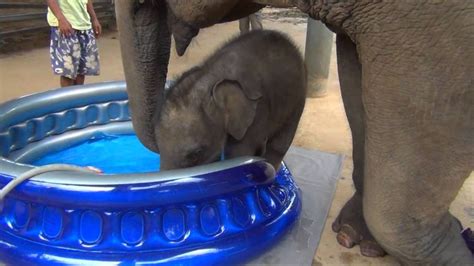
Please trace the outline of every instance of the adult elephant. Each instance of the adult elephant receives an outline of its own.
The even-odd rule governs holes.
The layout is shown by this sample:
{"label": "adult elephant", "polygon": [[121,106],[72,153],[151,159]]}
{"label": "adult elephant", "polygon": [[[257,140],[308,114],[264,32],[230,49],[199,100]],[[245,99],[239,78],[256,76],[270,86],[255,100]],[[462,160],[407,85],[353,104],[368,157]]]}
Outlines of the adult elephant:
{"label": "adult elephant", "polygon": [[459,234],[460,225],[447,209],[473,168],[474,150],[473,87],[474,55],[474,1],[434,1],[278,0],[260,0],[148,1],[117,1],[117,15],[123,59],[134,128],[141,141],[151,150],[158,151],[154,129],[154,120],[158,117],[164,98],[163,93],[170,51],[171,33],[175,39],[178,53],[183,54],[190,41],[203,27],[247,16],[267,4],[275,6],[295,6],[313,18],[323,21],[329,28],[337,33],[338,68],[343,99],[353,137],[354,181],[356,192],[343,208],[333,225],[339,243],[347,247],[360,243],[362,255],[381,256],[385,250],[406,264],[433,264],[472,265],[473,257]]}

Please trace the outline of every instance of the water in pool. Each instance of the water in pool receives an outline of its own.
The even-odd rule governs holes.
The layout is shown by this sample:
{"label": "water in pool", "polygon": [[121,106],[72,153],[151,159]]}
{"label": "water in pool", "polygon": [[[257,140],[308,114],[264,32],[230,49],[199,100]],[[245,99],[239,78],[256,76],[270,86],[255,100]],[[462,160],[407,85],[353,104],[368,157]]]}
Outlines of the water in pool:
{"label": "water in pool", "polygon": [[160,162],[159,155],[152,152],[144,147],[135,135],[119,135],[117,136],[104,135],[94,138],[75,146],[53,153],[49,154],[31,164],[38,166],[59,163],[71,164],[81,166],[93,166],[100,169],[106,174],[129,173],[135,173],[154,172],[159,171],[159,166]]}

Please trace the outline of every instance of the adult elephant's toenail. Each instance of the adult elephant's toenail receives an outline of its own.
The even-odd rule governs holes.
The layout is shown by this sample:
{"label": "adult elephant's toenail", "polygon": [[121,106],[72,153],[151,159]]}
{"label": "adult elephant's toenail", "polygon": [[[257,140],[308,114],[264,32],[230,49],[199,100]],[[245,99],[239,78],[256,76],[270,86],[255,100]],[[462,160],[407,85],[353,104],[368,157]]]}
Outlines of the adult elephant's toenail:
{"label": "adult elephant's toenail", "polygon": [[372,240],[362,240],[360,244],[360,251],[363,256],[372,257],[382,257],[386,255],[386,253],[379,244]]}

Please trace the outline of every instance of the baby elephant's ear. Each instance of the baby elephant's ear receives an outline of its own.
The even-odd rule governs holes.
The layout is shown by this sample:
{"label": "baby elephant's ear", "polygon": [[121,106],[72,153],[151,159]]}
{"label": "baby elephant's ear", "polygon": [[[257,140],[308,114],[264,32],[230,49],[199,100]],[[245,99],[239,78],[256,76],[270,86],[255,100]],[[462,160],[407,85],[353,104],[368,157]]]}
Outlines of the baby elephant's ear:
{"label": "baby elephant's ear", "polygon": [[248,95],[237,81],[224,80],[215,84],[212,93],[213,100],[216,104],[223,112],[225,120],[225,128],[228,134],[238,140],[241,140],[254,120],[256,115],[257,105],[258,100],[261,96],[260,92],[253,93],[252,98]]}

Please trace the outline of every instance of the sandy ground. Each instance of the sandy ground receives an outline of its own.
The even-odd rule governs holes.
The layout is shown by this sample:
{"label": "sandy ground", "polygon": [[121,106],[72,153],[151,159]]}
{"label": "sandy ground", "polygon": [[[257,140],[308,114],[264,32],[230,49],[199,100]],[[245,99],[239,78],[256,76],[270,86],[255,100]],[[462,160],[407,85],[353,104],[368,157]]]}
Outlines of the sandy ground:
{"label": "sandy ground", "polygon": [[[315,99],[308,99],[304,113],[296,136],[294,140],[294,145],[334,153],[344,154],[346,157],[342,173],[319,246],[314,258],[313,265],[399,265],[391,256],[375,259],[360,256],[358,247],[346,249],[338,245],[330,226],[345,202],[350,198],[353,192],[353,186],[351,178],[352,164],[352,151],[350,134],[343,107],[339,89],[335,51],[333,47],[330,76],[328,83],[328,93],[326,97]],[[30,51],[0,56],[0,102],[25,95],[58,87],[58,78],[52,75],[49,64],[49,53],[47,48],[41,48]],[[238,32],[238,23],[232,22],[203,30],[193,42],[184,57],[177,57],[173,50],[169,69],[169,77],[174,77],[194,65],[200,62],[220,45]],[[117,33],[107,33],[99,41],[101,61],[101,75],[96,77],[87,77],[86,83],[124,79]],[[452,206],[452,211],[462,222],[466,226],[474,228],[474,175],[471,174]],[[306,32],[306,26],[301,18],[289,19],[277,19],[267,16],[263,22],[265,28],[280,30],[290,35],[303,52],[304,48]]]}

